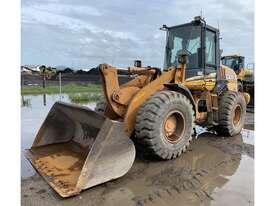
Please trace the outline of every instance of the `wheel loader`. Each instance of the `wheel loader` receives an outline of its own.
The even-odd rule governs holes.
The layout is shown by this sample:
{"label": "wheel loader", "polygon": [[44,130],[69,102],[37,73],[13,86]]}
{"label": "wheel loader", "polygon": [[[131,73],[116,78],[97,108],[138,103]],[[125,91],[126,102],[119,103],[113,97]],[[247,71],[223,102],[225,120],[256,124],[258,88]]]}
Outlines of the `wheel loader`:
{"label": "wheel loader", "polygon": [[166,30],[167,36],[165,55],[165,69],[150,67],[143,67],[138,60],[134,66],[127,68],[129,74],[136,77],[120,86],[118,80],[118,69],[108,64],[101,64],[99,67],[105,99],[105,103],[94,111],[86,107],[60,102],[54,104],[38,132],[30,149],[26,150],[26,156],[37,171],[60,196],[67,197],[78,194],[83,190],[120,177],[127,173],[134,161],[136,151],[133,141],[140,145],[146,152],[159,159],[166,160],[177,158],[185,152],[192,140],[195,124],[214,129],[221,136],[232,136],[240,133],[243,126],[246,112],[246,106],[249,101],[249,94],[237,91],[237,76],[233,70],[220,64],[219,30],[206,24],[205,20],[200,17],[196,17],[189,23],[171,27],[163,26],[162,30]]}
{"label": "wheel loader", "polygon": [[224,56],[221,58],[222,64],[229,67],[234,70],[237,76],[238,82],[238,90],[242,92],[247,92],[250,96],[250,101],[248,105],[247,104],[248,108],[253,109],[254,107],[254,63],[248,63],[245,69],[245,66],[244,68],[245,62],[245,57],[237,54],[232,54],[234,55],[228,55]]}
{"label": "wheel loader", "polygon": [[222,64],[229,67],[234,70],[237,75],[238,83],[238,87],[239,91],[244,91],[244,88],[246,83],[250,84],[254,81],[253,78],[253,71],[249,69],[245,68],[245,57],[237,54],[232,54],[234,55],[228,55],[221,57]]}

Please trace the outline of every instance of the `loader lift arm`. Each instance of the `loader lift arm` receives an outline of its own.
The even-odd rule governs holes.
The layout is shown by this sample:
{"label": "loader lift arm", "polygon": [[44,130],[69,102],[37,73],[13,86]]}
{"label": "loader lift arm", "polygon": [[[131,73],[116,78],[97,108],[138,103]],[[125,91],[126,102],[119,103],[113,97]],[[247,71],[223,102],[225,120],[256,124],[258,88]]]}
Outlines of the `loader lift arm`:
{"label": "loader lift arm", "polygon": [[129,73],[134,74],[138,74],[138,77],[120,86],[118,80],[117,69],[109,65],[105,64],[102,64],[99,66],[101,75],[104,94],[107,102],[107,107],[105,115],[112,119],[118,120],[123,117],[124,121],[125,131],[129,136],[132,132],[134,127],[136,113],[141,104],[149,97],[157,91],[163,90],[165,88],[165,84],[172,82],[175,78],[177,69],[174,65],[166,71],[162,73],[159,77],[154,80],[152,80],[156,72],[155,68],[143,68],[133,67],[128,69]]}

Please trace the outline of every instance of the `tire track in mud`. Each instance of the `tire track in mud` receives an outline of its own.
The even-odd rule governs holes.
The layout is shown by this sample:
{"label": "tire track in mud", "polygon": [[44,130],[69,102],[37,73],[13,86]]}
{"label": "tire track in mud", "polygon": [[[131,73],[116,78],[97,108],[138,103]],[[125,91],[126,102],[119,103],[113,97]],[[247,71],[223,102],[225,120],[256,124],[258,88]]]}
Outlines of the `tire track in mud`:
{"label": "tire track in mud", "polygon": [[[217,171],[226,165],[241,161],[239,157],[233,157],[230,159],[219,162],[215,165],[207,169],[203,169],[196,171],[190,170],[186,170],[182,168],[178,170],[173,170],[173,168],[169,168],[168,170],[164,171],[153,177],[150,177],[152,185],[157,187],[158,189],[154,190],[146,195],[142,196],[137,196],[132,199],[137,206],[152,204],[153,205],[159,202],[159,200],[172,198],[176,196],[183,195],[183,199],[187,196],[192,195],[198,199],[198,202],[203,203],[212,201],[214,199],[211,194],[215,188],[215,185],[209,186],[210,179],[214,180],[218,176]],[[172,184],[166,181],[167,179],[167,173],[174,177],[179,177],[176,181],[177,183]],[[170,181],[175,183],[175,180]]]}
{"label": "tire track in mud", "polygon": [[[234,174],[239,166],[241,160],[241,156],[244,154],[254,159],[254,145],[248,144],[244,142],[241,135],[230,138],[223,138],[215,136],[209,136],[209,133],[208,136],[199,140],[196,140],[197,144],[193,145],[193,150],[198,150],[197,146],[204,144],[221,152],[213,151],[216,156],[222,155],[224,158],[207,168],[202,168],[198,170],[194,170],[193,168],[183,167],[179,169],[175,169],[173,166],[161,171],[160,173],[152,177],[147,178],[150,183],[159,189],[147,194],[149,195],[138,196],[133,199],[137,205],[146,205],[150,203],[158,202],[158,199],[166,199],[166,198],[180,195],[187,196],[191,194],[195,196],[202,203],[209,202],[215,199],[211,195],[216,187],[220,187],[228,181],[230,176]],[[214,179],[219,179],[216,184]]]}

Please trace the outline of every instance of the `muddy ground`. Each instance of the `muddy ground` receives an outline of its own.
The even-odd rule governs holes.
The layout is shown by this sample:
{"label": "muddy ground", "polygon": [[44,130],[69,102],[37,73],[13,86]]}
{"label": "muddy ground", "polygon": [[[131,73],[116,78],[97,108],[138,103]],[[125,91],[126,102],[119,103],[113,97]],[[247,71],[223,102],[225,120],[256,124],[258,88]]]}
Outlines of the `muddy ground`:
{"label": "muddy ground", "polygon": [[83,205],[87,206],[98,205],[110,206],[115,205],[121,206],[126,205],[128,206],[133,205],[139,206],[146,205],[171,205],[175,206],[180,205],[221,205],[225,206],[230,205],[254,205],[254,131],[254,116],[252,112],[247,114],[245,129],[242,134],[229,138],[218,137],[211,133],[202,133],[194,140],[186,153],[177,159],[168,161],[161,161],[151,160],[144,157],[138,152],[134,165],[126,175],[118,179],[92,188],[82,192],[80,195],[65,199],[58,196],[38,174],[34,176],[22,179],[21,192],[21,200],[23,206],[37,206],[64,205],[73,206]]}

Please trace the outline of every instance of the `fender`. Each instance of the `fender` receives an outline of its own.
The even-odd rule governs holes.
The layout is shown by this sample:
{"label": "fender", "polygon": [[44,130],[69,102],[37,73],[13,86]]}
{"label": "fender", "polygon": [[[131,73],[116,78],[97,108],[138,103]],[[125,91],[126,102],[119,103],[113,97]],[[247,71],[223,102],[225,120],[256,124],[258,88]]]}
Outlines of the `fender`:
{"label": "fender", "polygon": [[183,94],[190,100],[193,107],[194,113],[195,111],[195,117],[196,115],[196,105],[193,97],[190,91],[186,86],[182,84],[172,83],[166,83],[168,84],[164,84],[164,86],[173,91],[175,91],[179,92]]}

